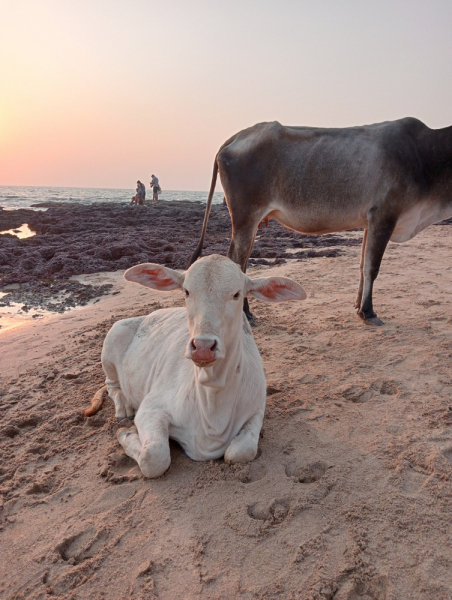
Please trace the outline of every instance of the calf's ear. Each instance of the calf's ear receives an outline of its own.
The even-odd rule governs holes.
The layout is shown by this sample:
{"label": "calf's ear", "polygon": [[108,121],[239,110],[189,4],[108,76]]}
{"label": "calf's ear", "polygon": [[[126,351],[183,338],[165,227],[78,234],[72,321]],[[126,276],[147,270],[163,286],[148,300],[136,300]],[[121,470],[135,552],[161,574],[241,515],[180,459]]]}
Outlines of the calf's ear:
{"label": "calf's ear", "polygon": [[169,268],[161,266],[157,264],[149,263],[143,263],[130,268],[124,274],[124,278],[129,281],[140,284],[149,288],[160,291],[169,291],[182,287],[185,275]]}
{"label": "calf's ear", "polygon": [[270,303],[274,303],[306,299],[307,295],[304,289],[297,283],[289,278],[281,277],[275,277],[254,279],[248,278],[246,289],[246,295]]}

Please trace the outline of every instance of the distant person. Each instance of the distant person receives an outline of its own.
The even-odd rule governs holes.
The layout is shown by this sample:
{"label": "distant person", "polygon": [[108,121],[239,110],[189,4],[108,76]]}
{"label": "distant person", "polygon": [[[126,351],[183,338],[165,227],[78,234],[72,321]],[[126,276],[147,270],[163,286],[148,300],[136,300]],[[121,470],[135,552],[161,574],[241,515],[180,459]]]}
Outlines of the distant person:
{"label": "distant person", "polygon": [[145,203],[146,190],[145,186],[141,181],[137,181],[137,189],[136,187],[138,204],[140,205],[144,205]]}
{"label": "distant person", "polygon": [[136,195],[131,199],[131,205],[144,205],[145,201],[146,189],[143,183],[138,180],[137,183],[136,191]]}
{"label": "distant person", "polygon": [[161,191],[161,189],[159,183],[159,179],[153,174],[152,173],[151,178],[150,185],[153,190],[153,201],[158,202],[158,195]]}

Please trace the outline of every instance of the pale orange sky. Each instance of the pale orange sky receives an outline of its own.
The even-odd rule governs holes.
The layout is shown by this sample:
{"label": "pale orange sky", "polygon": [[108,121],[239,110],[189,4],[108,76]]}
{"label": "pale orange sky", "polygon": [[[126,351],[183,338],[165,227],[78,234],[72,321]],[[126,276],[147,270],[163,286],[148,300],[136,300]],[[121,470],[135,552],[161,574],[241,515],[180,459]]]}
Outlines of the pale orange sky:
{"label": "pale orange sky", "polygon": [[26,185],[133,188],[137,178],[147,182],[152,171],[160,177],[163,189],[208,190],[214,157],[220,145],[235,132],[260,121],[275,120],[291,125],[346,126],[416,116],[433,128],[452,125],[452,2],[448,0],[365,0],[230,0],[223,2],[201,0],[0,0],[0,185]]}

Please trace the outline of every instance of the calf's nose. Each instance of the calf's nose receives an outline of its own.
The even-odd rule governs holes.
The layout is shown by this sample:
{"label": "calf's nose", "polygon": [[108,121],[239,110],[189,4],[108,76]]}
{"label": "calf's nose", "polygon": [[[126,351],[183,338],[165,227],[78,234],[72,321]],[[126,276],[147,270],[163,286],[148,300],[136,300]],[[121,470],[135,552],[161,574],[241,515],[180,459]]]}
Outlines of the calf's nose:
{"label": "calf's nose", "polygon": [[193,338],[191,341],[191,357],[195,362],[204,363],[208,363],[212,362],[216,360],[216,352],[218,345],[216,340],[211,338]]}

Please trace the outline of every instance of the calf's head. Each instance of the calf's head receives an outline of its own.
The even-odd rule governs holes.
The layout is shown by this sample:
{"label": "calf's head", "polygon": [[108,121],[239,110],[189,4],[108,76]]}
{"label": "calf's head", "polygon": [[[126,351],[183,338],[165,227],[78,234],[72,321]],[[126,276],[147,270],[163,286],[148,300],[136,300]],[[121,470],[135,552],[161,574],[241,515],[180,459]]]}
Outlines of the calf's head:
{"label": "calf's head", "polygon": [[210,367],[219,359],[225,358],[228,349],[240,334],[240,330],[243,326],[243,300],[246,295],[268,302],[280,302],[306,299],[306,293],[300,285],[290,279],[282,277],[275,277],[252,279],[242,272],[239,266],[226,257],[215,255],[200,258],[183,273],[152,263],[141,264],[128,269],[124,275],[125,279],[159,291],[169,291],[179,288],[183,290],[186,300],[188,323],[190,338],[186,348],[185,356],[190,359],[199,367]]}

